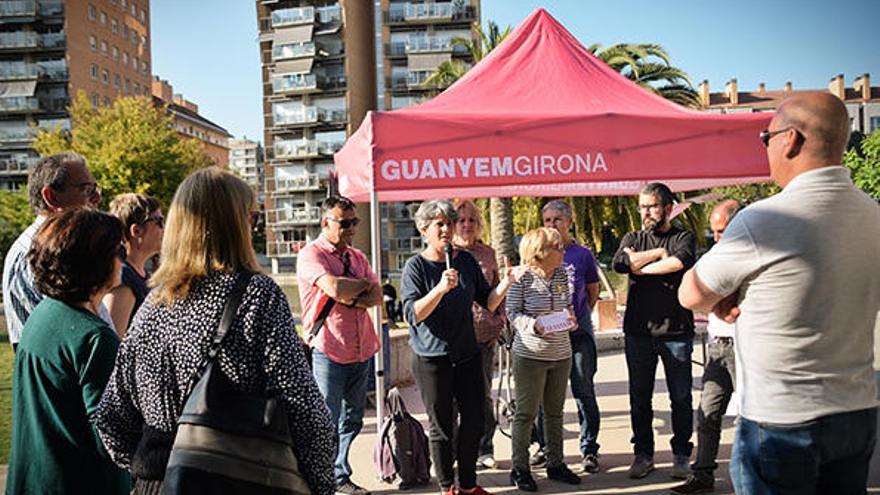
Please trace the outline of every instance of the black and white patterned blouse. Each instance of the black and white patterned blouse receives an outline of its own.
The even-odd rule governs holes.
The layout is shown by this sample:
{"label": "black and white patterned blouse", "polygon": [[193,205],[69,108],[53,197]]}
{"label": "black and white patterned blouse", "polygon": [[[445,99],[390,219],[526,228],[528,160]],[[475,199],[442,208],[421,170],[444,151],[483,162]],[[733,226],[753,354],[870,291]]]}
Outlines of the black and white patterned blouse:
{"label": "black and white patterned blouse", "polygon": [[[148,297],[137,314],[121,345],[115,366],[97,412],[95,420],[101,439],[114,461],[123,468],[129,467],[144,424],[163,432],[172,432],[182,409],[190,379],[203,358],[216,331],[224,306],[233,286],[234,275],[215,273],[196,284],[187,298],[169,306],[155,304],[152,297]],[[235,320],[218,355],[219,366],[228,378],[246,392],[261,393],[267,390],[277,391],[287,407],[294,450],[300,468],[313,493],[328,494],[336,491],[333,466],[337,444],[336,429],[308,366],[299,338],[294,334],[294,326],[287,301],[280,287],[266,275],[256,275],[249,282]]]}

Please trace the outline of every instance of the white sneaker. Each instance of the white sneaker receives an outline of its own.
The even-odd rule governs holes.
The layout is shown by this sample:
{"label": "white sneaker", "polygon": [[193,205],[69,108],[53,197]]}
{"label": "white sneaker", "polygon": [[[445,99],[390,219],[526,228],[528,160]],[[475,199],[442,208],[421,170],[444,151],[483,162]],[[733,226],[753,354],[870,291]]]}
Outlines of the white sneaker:
{"label": "white sneaker", "polygon": [[492,454],[486,454],[478,457],[477,462],[477,468],[483,468],[494,469],[498,466]]}

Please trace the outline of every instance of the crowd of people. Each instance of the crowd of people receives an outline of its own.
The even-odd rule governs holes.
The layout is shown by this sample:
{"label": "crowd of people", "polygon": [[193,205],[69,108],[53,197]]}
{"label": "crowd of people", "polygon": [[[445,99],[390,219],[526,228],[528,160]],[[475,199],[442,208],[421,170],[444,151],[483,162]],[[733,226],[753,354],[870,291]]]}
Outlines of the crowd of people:
{"label": "crowd of people", "polygon": [[[380,281],[363,252],[352,246],[359,222],[354,202],[334,194],[322,203],[321,235],[299,251],[296,270],[303,324],[298,335],[287,298],[271,277],[261,274],[251,240],[257,202],[251,189],[237,177],[214,167],[196,171],[181,183],[165,215],[156,199],[132,192],[112,199],[109,214],[98,210],[102,192],[81,156],[67,153],[41,158],[28,178],[29,201],[38,216],[8,251],[3,272],[4,307],[14,354],[13,427],[6,493],[162,493],[176,445],[178,420],[208,357],[233,388],[274,398],[283,410],[297,471],[311,493],[366,494],[352,479],[350,448],[363,426],[373,355],[381,349],[368,309],[378,305],[390,320],[400,317],[409,325],[412,371],[428,416],[429,452],[440,491],[448,495],[488,493],[478,484],[478,468],[496,468],[491,382],[499,338],[509,328],[515,392],[510,482],[523,492],[539,490],[532,468],[545,465],[547,479],[577,486],[586,474],[600,471],[600,413],[596,397],[597,349],[591,314],[600,294],[594,254],[572,237],[573,211],[567,202],[553,199],[542,208],[543,226],[523,234],[516,267],[483,242],[482,214],[471,200],[426,200],[413,215],[425,248],[406,261],[398,290]],[[672,477],[685,480],[673,493],[705,493],[713,490],[722,417],[737,388],[739,416],[730,473],[738,494],[863,493],[876,436],[877,405],[873,366],[873,329],[880,303],[880,272],[873,258],[880,252],[880,207],[854,187],[841,162],[849,123],[844,106],[833,96],[813,92],[786,99],[760,138],[767,150],[772,178],[783,192],[744,208],[732,199],[716,204],[708,222],[717,243],[698,261],[695,233],[671,224],[675,195],[664,183],[649,183],[639,194],[641,229],[622,236],[611,266],[629,278],[624,326],[633,452],[627,475],[637,480],[654,471],[653,395],[658,361],[662,363],[672,410]],[[708,349],[696,422],[697,452],[692,466],[694,310],[709,314]],[[569,386],[578,409],[580,463],[575,470],[564,462],[563,406]],[[201,486],[202,492],[258,493],[259,482],[218,472]],[[242,284],[241,301],[228,320],[226,303]],[[218,326],[230,328],[216,352]]]}

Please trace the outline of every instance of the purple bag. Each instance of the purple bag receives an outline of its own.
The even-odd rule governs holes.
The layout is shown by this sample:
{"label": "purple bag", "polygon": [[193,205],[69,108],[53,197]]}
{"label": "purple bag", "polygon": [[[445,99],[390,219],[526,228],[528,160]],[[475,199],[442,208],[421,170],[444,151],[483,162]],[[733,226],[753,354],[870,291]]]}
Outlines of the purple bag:
{"label": "purple bag", "polygon": [[381,427],[379,440],[374,449],[374,462],[381,480],[391,483],[397,478],[401,479],[397,489],[402,490],[429,483],[430,479],[430,463],[428,440],[421,423],[409,414],[396,386],[389,391],[386,400],[388,413]]}

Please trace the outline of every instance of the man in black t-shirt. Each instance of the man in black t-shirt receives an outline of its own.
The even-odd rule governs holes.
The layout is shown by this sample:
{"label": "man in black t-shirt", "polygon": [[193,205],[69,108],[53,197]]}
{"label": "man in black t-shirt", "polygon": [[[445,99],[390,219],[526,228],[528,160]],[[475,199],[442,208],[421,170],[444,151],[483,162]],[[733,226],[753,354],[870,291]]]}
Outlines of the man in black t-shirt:
{"label": "man in black t-shirt", "polygon": [[627,307],[624,319],[625,349],[629,378],[630,412],[635,458],[629,470],[630,478],[642,478],[654,470],[653,457],[654,452],[652,395],[658,358],[663,364],[672,407],[672,448],[674,459],[671,477],[685,479],[689,473],[689,460],[693,446],[690,440],[693,427],[691,357],[694,331],[693,314],[679,304],[677,294],[683,275],[695,262],[695,238],[692,232],[672,226],[669,221],[673,207],[674,196],[668,187],[661,183],[650,183],[640,192],[639,207],[643,230],[625,234],[613,261],[614,271],[629,274]]}

